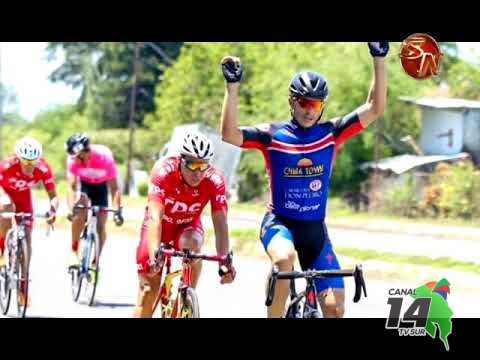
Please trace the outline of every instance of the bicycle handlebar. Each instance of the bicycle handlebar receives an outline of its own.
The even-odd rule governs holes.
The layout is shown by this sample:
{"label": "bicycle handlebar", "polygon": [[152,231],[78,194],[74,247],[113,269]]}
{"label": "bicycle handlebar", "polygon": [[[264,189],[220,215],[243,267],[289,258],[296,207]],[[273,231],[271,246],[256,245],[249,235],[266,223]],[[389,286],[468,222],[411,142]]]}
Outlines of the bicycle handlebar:
{"label": "bicycle handlebar", "polygon": [[89,210],[93,209],[97,209],[100,211],[110,212],[114,213],[117,212],[117,209],[110,208],[106,207],[96,206],[83,206],[85,205],[77,204],[79,205],[74,205],[73,210],[78,209],[85,209]]}
{"label": "bicycle handlebar", "polygon": [[354,277],[355,285],[355,292],[353,302],[357,303],[361,299],[362,288],[365,297],[367,297],[365,281],[363,275],[362,265],[356,265],[354,270],[309,270],[301,272],[296,271],[288,272],[280,272],[277,266],[273,267],[269,281],[267,297],[265,303],[266,306],[270,306],[273,300],[275,289],[277,279],[295,279],[300,278],[313,279],[317,278],[342,277],[350,276]]}
{"label": "bicycle handlebar", "polygon": [[[23,212],[9,212],[11,211],[1,212],[0,210],[0,217],[8,219],[11,218],[18,217],[22,218],[22,220],[26,218],[32,218],[30,217],[37,218],[47,219],[47,214],[35,214]],[[48,224],[46,234],[48,238],[53,231],[54,231],[54,227],[53,224]]]}
{"label": "bicycle handlebar", "polygon": [[199,259],[203,260],[220,262],[225,263],[231,263],[233,255],[233,251],[226,255],[213,255],[197,254],[188,249],[185,249],[181,251],[173,249],[168,249],[161,247],[155,252],[155,257],[158,261],[162,255],[168,257],[180,257],[188,259]]}
{"label": "bicycle handlebar", "polygon": [[223,264],[219,270],[219,275],[222,276],[229,272],[228,268],[225,270],[223,265],[228,265],[232,264],[233,252],[231,251],[226,255],[212,255],[198,254],[194,253],[189,249],[184,249],[181,251],[173,249],[167,249],[162,245],[155,253],[155,259],[158,266],[161,261],[163,257],[180,257],[186,259],[197,259],[211,261],[215,261]]}
{"label": "bicycle handlebar", "polygon": [[21,217],[24,218],[32,217],[37,218],[46,218],[46,215],[44,214],[35,214],[23,212],[12,212],[6,211],[8,212],[0,212],[0,217],[7,218]]}

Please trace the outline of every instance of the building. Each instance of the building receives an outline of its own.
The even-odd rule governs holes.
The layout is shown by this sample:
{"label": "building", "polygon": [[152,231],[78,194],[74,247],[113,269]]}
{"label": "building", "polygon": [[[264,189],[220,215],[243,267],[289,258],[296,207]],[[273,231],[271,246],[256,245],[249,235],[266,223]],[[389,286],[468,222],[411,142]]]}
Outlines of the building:
{"label": "building", "polygon": [[420,146],[425,155],[454,155],[463,152],[469,153],[476,165],[480,165],[480,101],[442,97],[436,97],[415,99],[406,97],[401,98],[401,100],[420,107],[422,112],[422,131],[420,139]]}

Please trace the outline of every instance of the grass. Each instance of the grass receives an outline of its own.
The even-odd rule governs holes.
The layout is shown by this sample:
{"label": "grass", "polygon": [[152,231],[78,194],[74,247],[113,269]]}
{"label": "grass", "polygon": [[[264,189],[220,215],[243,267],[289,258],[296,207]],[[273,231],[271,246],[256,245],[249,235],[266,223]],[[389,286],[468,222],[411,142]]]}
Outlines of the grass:
{"label": "grass", "polygon": [[[426,256],[417,256],[397,254],[388,252],[380,252],[373,250],[369,250],[346,247],[335,247],[335,250],[338,255],[350,257],[359,261],[376,260],[393,263],[412,265],[422,265],[438,268],[465,271],[480,274],[480,264],[457,260],[447,257],[433,258]],[[259,240],[258,229],[233,229],[230,234],[234,252],[244,255],[258,255],[265,254]],[[207,231],[208,238],[213,238],[213,231]]]}
{"label": "grass", "polygon": [[468,220],[457,218],[411,218],[376,212],[356,212],[351,208],[339,197],[331,197],[328,202],[327,221],[334,222],[339,218],[342,222],[346,220],[354,221],[360,224],[366,221],[393,221],[406,224],[411,224],[414,222],[419,225],[425,224],[426,225],[446,225],[470,227],[480,227],[480,219]]}
{"label": "grass", "polygon": [[362,261],[369,260],[380,260],[386,262],[398,263],[412,265],[423,265],[438,268],[471,272],[476,274],[480,274],[480,264],[458,260],[447,257],[432,258],[427,256],[418,256],[404,255],[386,252],[380,252],[373,250],[369,250],[341,247],[336,247],[335,249],[338,254],[355,258]]}

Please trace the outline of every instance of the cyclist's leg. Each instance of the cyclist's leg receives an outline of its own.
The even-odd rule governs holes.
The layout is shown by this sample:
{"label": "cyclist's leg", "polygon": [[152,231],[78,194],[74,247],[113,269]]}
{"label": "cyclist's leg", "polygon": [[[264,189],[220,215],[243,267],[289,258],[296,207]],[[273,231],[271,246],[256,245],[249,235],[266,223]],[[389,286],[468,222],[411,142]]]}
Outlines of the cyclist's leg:
{"label": "cyclist's leg", "polygon": [[[344,281],[342,277],[334,277],[336,278],[318,279],[315,282],[316,289],[318,294],[318,298],[324,317],[334,317],[341,318],[344,314],[344,302],[345,296],[344,285]],[[341,269],[336,255],[333,249],[331,242],[327,236],[322,251],[314,261],[311,268],[318,270],[323,270],[327,269],[336,270]]]}
{"label": "cyclist's leg", "polygon": [[[277,219],[275,215],[271,213],[267,213],[262,222],[260,237],[263,245],[272,262],[272,266],[277,265],[280,271],[291,271],[293,267],[296,258],[296,254],[294,246],[292,233],[281,221]],[[289,292],[289,280],[278,280],[276,284],[275,293],[272,304],[267,310],[268,317],[283,317],[285,310],[285,305]]]}
{"label": "cyclist's leg", "polygon": [[[5,260],[3,256],[5,248],[5,237],[8,231],[12,225],[12,219],[6,219],[0,216],[0,263],[4,264]],[[15,207],[14,203],[9,195],[4,191],[2,187],[0,187],[0,211],[11,212],[15,212]]]}
{"label": "cyclist's leg", "polygon": [[[108,187],[106,182],[97,185],[91,186],[92,190],[89,195],[91,202],[92,206],[108,207]],[[97,217],[97,230],[99,237],[100,242],[99,259],[106,240],[106,224],[108,217],[108,212],[100,212]]]}
{"label": "cyclist's leg", "polygon": [[[139,286],[136,306],[134,312],[134,317],[152,317],[155,309],[153,307],[159,293],[161,277],[160,274],[151,274],[151,270],[149,262],[147,231],[147,227],[144,221],[142,225],[140,236],[140,241],[136,251],[137,272],[139,279]],[[172,228],[165,226],[164,221],[162,224],[162,240],[171,239],[172,233]]]}
{"label": "cyclist's leg", "polygon": [[[25,231],[26,238],[27,252],[24,256],[26,261],[21,263],[22,271],[23,274],[29,274],[30,265],[32,254],[32,232],[34,220],[33,217],[29,219],[26,219],[25,224],[26,226]],[[16,212],[34,213],[32,201],[31,194],[29,191],[24,193],[24,196],[16,201],[15,208],[16,206]],[[25,304],[25,299],[24,295],[27,284],[27,279],[23,279],[20,285],[21,292],[22,293],[18,295],[21,296],[21,302]],[[30,298],[27,303],[28,305],[30,302]],[[17,219],[17,223],[21,220]]]}
{"label": "cyclist's leg", "polygon": [[[74,211],[75,215],[72,220],[72,233],[71,231],[72,239],[72,252],[77,253],[80,237],[85,226],[86,221],[88,213],[86,209],[78,209]],[[83,192],[83,182],[82,185],[82,191],[77,195],[77,199],[75,203],[77,205],[89,206],[89,199],[87,194]]]}
{"label": "cyclist's leg", "polygon": [[137,303],[134,312],[134,318],[151,318],[153,315],[155,309],[153,307],[155,303],[156,299],[159,294],[161,276],[158,274],[154,275],[142,274],[139,273],[139,287],[137,299]]}
{"label": "cyclist's leg", "polygon": [[[182,230],[178,238],[178,245],[180,249],[186,248],[191,250],[196,253],[200,253],[203,245],[204,239],[204,233],[202,224],[200,219],[196,219],[192,224]],[[201,273],[202,265],[202,260],[192,261],[192,287],[196,288]]]}

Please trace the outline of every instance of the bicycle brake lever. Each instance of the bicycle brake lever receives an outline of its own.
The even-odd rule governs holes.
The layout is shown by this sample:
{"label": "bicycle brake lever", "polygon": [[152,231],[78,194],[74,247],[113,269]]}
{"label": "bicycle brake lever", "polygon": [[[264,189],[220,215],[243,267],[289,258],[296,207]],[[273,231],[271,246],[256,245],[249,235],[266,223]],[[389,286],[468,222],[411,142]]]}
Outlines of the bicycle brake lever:
{"label": "bicycle brake lever", "polygon": [[276,275],[277,275],[279,271],[277,266],[274,266],[272,270],[271,275],[269,279],[268,288],[267,298],[265,302],[265,304],[267,307],[271,305],[272,304],[275,291],[276,279],[277,281]]}
{"label": "bicycle brake lever", "polygon": [[363,289],[365,297],[367,296],[366,291],[366,287],[365,282],[363,277],[363,273],[361,265],[357,265],[355,268],[354,276],[355,284],[355,294],[353,300],[353,302],[357,303],[360,299],[361,297],[362,289]]}

